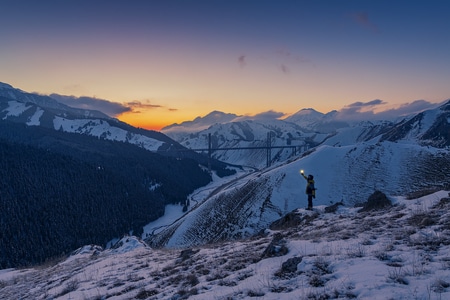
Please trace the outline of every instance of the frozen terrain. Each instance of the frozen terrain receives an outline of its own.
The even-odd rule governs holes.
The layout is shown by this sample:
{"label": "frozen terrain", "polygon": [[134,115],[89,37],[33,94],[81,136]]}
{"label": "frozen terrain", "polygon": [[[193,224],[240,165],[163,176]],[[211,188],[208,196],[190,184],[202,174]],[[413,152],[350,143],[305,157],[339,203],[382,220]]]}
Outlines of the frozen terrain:
{"label": "frozen terrain", "polygon": [[347,299],[450,299],[450,199],[447,191],[440,191],[420,198],[409,200],[403,197],[391,197],[392,206],[363,212],[358,208],[338,206],[335,211],[325,212],[326,206],[319,206],[313,211],[297,209],[290,213],[283,221],[273,225],[258,236],[238,241],[219,243],[184,249],[152,249],[134,236],[125,237],[113,248],[104,250],[97,246],[86,246],[76,251],[68,258],[32,268],[0,271],[0,298],[6,299]]}

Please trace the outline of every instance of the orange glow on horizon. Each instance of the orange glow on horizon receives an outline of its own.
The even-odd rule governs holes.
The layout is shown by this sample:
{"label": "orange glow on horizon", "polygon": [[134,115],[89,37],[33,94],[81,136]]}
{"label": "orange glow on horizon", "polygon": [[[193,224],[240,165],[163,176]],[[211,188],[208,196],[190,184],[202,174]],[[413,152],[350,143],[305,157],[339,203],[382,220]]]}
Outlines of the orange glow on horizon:
{"label": "orange glow on horizon", "polygon": [[168,125],[166,124],[158,124],[150,122],[146,123],[147,122],[142,122],[134,121],[136,122],[131,121],[127,121],[122,119],[119,119],[122,121],[137,128],[140,128],[148,130],[159,131],[164,127]]}
{"label": "orange glow on horizon", "polygon": [[133,114],[123,114],[117,117],[120,121],[121,121],[138,128],[141,128],[149,130],[159,131],[164,127],[170,125],[165,122],[163,122],[157,119],[153,119],[145,116],[137,116]]}

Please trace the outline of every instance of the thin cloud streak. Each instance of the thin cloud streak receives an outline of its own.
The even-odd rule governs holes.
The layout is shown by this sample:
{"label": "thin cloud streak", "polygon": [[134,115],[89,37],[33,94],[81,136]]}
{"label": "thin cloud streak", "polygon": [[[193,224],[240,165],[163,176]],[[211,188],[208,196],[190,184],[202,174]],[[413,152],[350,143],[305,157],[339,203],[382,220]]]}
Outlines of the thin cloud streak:
{"label": "thin cloud streak", "polygon": [[91,110],[97,110],[102,112],[112,117],[122,114],[126,112],[130,112],[132,109],[131,107],[124,105],[120,103],[114,102],[108,100],[85,96],[80,97],[70,96],[55,94],[48,95],[59,102],[64,104],[75,108],[79,108]]}
{"label": "thin cloud streak", "polygon": [[340,120],[350,120],[354,121],[373,120],[386,120],[393,121],[430,109],[434,109],[443,103],[432,103],[425,100],[418,100],[408,103],[401,104],[399,107],[381,110],[385,106],[389,103],[379,99],[366,102],[356,102],[346,106],[338,111],[336,118]]}
{"label": "thin cloud streak", "polygon": [[243,121],[248,120],[263,121],[280,119],[286,115],[286,114],[282,112],[278,112],[273,110],[268,110],[270,111],[263,112],[253,115],[249,115],[238,117],[234,120],[237,121]]}
{"label": "thin cloud streak", "polygon": [[[143,102],[138,100],[130,101],[123,104],[122,103],[114,102],[105,99],[101,99],[93,97],[83,96],[80,97],[55,94],[48,95],[59,102],[72,107],[77,108],[100,111],[112,117],[116,117],[122,114],[127,113],[141,113],[144,111],[154,110],[157,109],[164,108],[164,106],[156,104],[151,104],[148,100]],[[172,112],[178,110],[174,108],[166,109]]]}

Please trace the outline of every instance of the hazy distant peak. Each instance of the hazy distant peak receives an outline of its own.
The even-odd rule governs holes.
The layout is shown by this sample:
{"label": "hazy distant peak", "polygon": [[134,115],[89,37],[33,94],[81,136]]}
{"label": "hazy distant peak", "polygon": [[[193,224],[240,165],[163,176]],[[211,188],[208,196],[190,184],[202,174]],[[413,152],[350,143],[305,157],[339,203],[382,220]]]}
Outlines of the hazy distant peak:
{"label": "hazy distant peak", "polygon": [[195,119],[200,121],[200,120],[204,122],[212,122],[219,123],[228,122],[236,118],[238,116],[237,115],[230,113],[226,113],[219,111],[212,111],[212,112],[201,118],[202,117],[198,117]]}
{"label": "hazy distant peak", "polygon": [[176,123],[162,128],[162,131],[179,127],[192,128],[204,128],[219,123],[227,123],[233,120],[238,116],[234,114],[230,113],[226,113],[219,111],[215,110],[206,115],[202,117],[198,116],[192,121],[185,121],[179,124]]}
{"label": "hazy distant peak", "polygon": [[314,112],[318,113],[315,109],[311,108],[304,108],[302,109],[298,112],[296,113],[307,113],[305,114],[310,113],[314,113]]}
{"label": "hazy distant peak", "polygon": [[313,121],[317,121],[323,118],[324,114],[315,110],[312,108],[304,108],[297,112],[286,118],[286,121],[294,122],[295,123],[301,121],[306,121],[310,122]]}

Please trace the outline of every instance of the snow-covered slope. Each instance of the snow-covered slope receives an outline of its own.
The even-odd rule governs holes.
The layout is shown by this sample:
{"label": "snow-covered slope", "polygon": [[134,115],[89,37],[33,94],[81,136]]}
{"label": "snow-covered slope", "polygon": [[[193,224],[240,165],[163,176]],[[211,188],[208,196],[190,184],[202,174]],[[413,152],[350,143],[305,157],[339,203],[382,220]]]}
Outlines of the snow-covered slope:
{"label": "snow-covered slope", "polygon": [[[380,190],[390,195],[403,195],[420,190],[448,186],[450,173],[449,151],[431,148],[371,140],[372,141],[349,146],[336,147],[323,145],[304,157],[288,163],[248,175],[244,178],[222,188],[201,205],[194,206],[191,212],[149,240],[154,246],[185,247],[250,236],[255,234],[286,213],[298,207],[306,207],[305,181],[298,172],[302,169],[308,174],[314,175],[317,191],[315,205],[328,205],[339,202],[354,205],[363,201],[376,190]],[[434,169],[439,166],[439,170]]]}
{"label": "snow-covered slope", "polygon": [[359,208],[339,207],[335,211],[325,212],[326,207],[320,206],[313,212],[297,209],[256,237],[240,241],[219,243],[187,249],[152,249],[134,237],[126,237],[119,241],[116,247],[105,250],[93,245],[80,248],[65,260],[33,268],[0,270],[0,298],[5,299],[110,299],[114,300],[131,299],[191,299],[195,300],[228,299],[304,300],[309,299],[394,299],[398,300],[421,299],[450,299],[450,240],[449,221],[450,199],[446,190],[413,200],[397,197],[391,199],[393,206],[367,212],[359,212]]}
{"label": "snow-covered slope", "polygon": [[151,151],[155,151],[172,147],[180,147],[176,142],[158,132],[154,132],[135,128],[116,119],[110,117],[98,111],[73,108],[58,102],[50,97],[24,92],[7,84],[3,83],[0,86],[0,120],[6,120],[25,124],[29,126],[40,126],[66,132],[84,134],[93,136],[104,139],[131,143]]}
{"label": "snow-covered slope", "polygon": [[[48,96],[39,95],[34,93],[28,93],[19,89],[17,89],[8,84],[0,82],[0,99],[3,98],[2,101],[8,100],[25,104],[34,104],[39,107],[45,108],[57,112],[71,115],[80,117],[103,118],[110,119],[110,117],[103,113],[98,111],[75,108],[63,104]],[[12,103],[12,108],[14,111],[14,104]],[[10,110],[7,107],[6,110]]]}
{"label": "snow-covered slope", "polygon": [[424,145],[442,148],[450,146],[450,101],[435,109],[424,111],[409,119],[403,121],[398,124],[388,132],[383,135],[382,140],[397,141],[405,143],[417,143]]}

